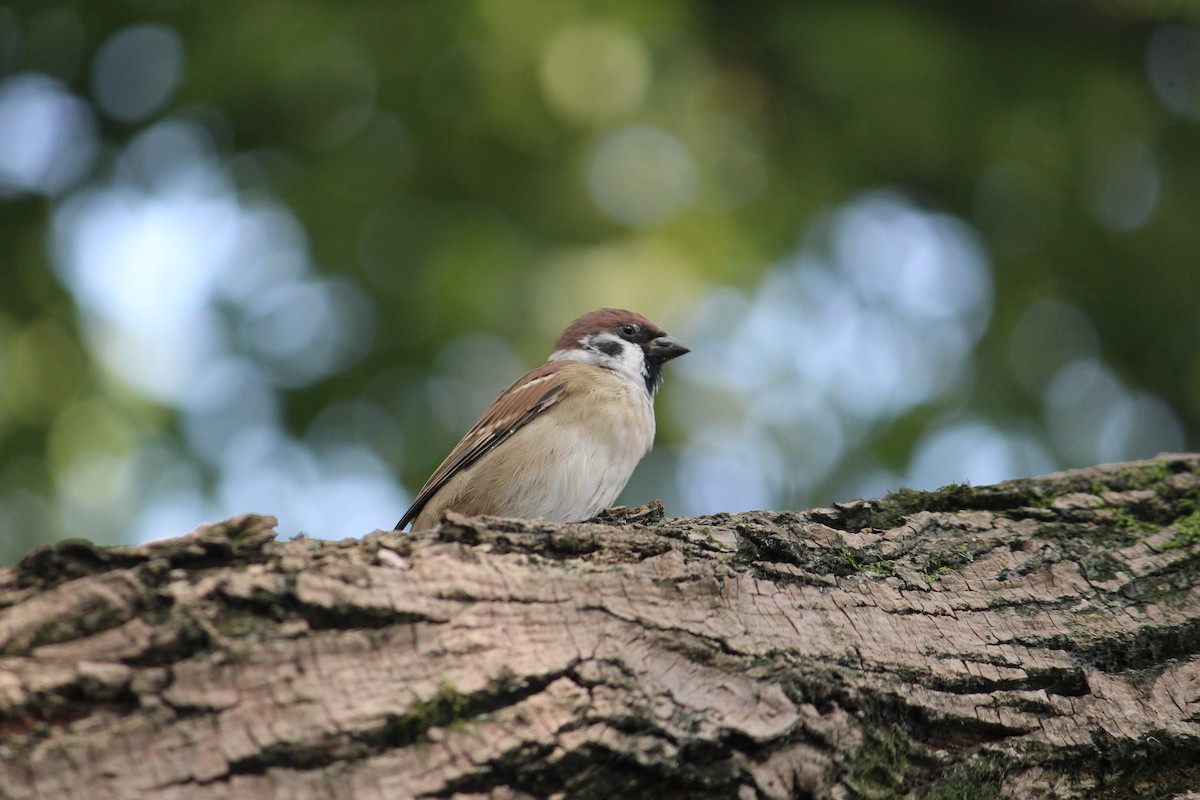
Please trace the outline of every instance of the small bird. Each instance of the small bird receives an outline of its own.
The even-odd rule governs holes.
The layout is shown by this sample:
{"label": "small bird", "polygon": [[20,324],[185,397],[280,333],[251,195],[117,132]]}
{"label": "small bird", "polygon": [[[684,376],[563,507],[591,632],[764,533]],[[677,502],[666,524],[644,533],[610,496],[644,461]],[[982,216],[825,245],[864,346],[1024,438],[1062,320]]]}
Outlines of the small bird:
{"label": "small bird", "polygon": [[522,376],[499,396],[432,475],[395,528],[400,530],[413,521],[413,531],[435,527],[444,509],[466,514],[548,519],[559,522],[583,521],[609,507],[624,487],[639,461],[651,448],[655,434],[653,398],[660,385],[664,363],[689,352],[688,348],[641,315],[627,310],[603,308],[579,317],[564,330],[547,362]]}

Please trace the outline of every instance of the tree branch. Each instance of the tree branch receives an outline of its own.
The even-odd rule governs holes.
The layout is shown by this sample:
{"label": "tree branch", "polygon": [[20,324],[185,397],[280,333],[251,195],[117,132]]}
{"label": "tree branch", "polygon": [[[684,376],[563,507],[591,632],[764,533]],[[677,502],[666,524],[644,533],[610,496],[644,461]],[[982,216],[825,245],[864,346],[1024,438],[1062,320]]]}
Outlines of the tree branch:
{"label": "tree branch", "polygon": [[272,518],[245,516],[170,541],[107,550],[77,540],[37,550],[0,575],[0,796],[16,798],[238,797],[385,798],[452,795],[488,797],[1067,797],[1170,796],[1200,784],[1200,457],[1187,454],[976,488],[956,486],[802,512],[758,512],[666,521],[659,505],[572,526],[450,516],[437,532],[376,532],[362,540],[274,542]]}

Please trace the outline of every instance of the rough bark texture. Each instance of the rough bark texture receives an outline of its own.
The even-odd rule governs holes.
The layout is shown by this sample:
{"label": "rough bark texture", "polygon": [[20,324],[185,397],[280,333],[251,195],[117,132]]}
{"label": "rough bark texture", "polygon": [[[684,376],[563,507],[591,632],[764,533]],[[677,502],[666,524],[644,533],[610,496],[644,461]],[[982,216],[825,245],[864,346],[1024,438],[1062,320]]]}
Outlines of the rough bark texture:
{"label": "rough bark texture", "polygon": [[1200,784],[1200,460],[1189,454],[976,488],[960,486],[799,513],[761,512],[666,521],[654,505],[598,523],[563,525],[455,517],[428,534],[375,533],[358,542],[274,541],[270,517],[243,517],[143,547],[102,549],[77,541],[39,550],[0,574],[0,796],[11,798],[398,798],[414,796],[541,797],[1146,797],[1186,796]]}

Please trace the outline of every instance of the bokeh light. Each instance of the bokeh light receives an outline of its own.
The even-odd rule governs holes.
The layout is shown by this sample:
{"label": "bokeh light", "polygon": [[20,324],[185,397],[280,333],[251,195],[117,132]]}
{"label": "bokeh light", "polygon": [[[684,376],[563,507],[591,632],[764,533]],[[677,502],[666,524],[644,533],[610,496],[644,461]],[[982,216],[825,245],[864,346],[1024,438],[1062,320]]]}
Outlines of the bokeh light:
{"label": "bokeh light", "polygon": [[1098,222],[1115,231],[1126,232],[1137,230],[1149,222],[1164,189],[1164,178],[1157,160],[1147,144],[1141,141],[1126,142],[1109,156],[1094,174],[1088,198],[1090,209]]}
{"label": "bokeh light", "polygon": [[[874,434],[888,421],[964,387],[972,380],[969,355],[987,327],[992,305],[991,277],[984,253],[971,228],[949,216],[922,211],[897,194],[879,191],[857,198],[836,211],[818,217],[791,258],[767,273],[758,291],[744,301],[719,291],[689,319],[685,337],[695,352],[678,365],[689,388],[671,395],[672,409],[698,437],[682,461],[716,461],[720,455],[706,431],[721,430],[720,442],[749,441],[759,458],[738,457],[740,479],[712,492],[718,470],[681,470],[679,494],[688,514],[757,507],[764,485],[773,497],[809,498],[825,483],[840,497],[852,488],[836,474],[853,452],[868,446]],[[975,479],[968,470],[989,460],[944,462],[962,480]]]}
{"label": "bokeh light", "polygon": [[584,123],[601,122],[634,112],[642,105],[651,83],[650,57],[641,41],[631,32],[602,21],[592,21],[585,23],[574,23],[556,32],[547,44],[541,62],[540,77],[543,90],[552,107],[570,121]]}
{"label": "bokeh light", "polygon": [[94,118],[87,104],[50,77],[34,74],[13,76],[0,81],[0,198],[20,192],[54,194],[67,187],[90,167],[97,150]]}
{"label": "bokeh light", "polygon": [[1200,28],[1178,25],[1164,25],[1155,30],[1148,39],[1146,50],[1146,69],[1150,83],[1160,99],[1175,113],[1200,120]]}
{"label": "bokeh light", "polygon": [[[54,250],[58,274],[79,307],[88,344],[110,375],[144,398],[174,409],[187,447],[216,486],[206,493],[198,470],[171,470],[179,476],[136,492],[132,477],[137,463],[170,458],[170,450],[152,438],[141,453],[126,445],[121,455],[84,453],[56,466],[66,506],[94,513],[97,507],[127,509],[112,521],[151,534],[154,525],[201,511],[201,518],[223,518],[241,508],[275,509],[293,530],[325,529],[342,514],[362,514],[362,519],[391,515],[401,496],[387,467],[366,448],[332,447],[331,460],[319,461],[313,450],[286,434],[280,389],[314,382],[366,355],[372,343],[374,307],[361,288],[347,278],[319,277],[311,261],[302,227],[290,212],[273,202],[243,203],[203,128],[187,121],[163,121],[133,139],[117,157],[111,181],[78,193],[64,202],[54,216]],[[313,500],[315,487],[346,497],[358,484],[357,511],[336,512]]]}
{"label": "bokeh light", "polygon": [[636,227],[648,227],[664,222],[685,209],[694,200],[698,180],[695,162],[687,148],[678,138],[663,130],[645,126],[636,126],[614,131],[599,143],[588,166],[588,185],[592,199],[603,212],[614,220]]}
{"label": "bokeh light", "polygon": [[171,28],[155,24],[145,24],[127,28],[115,34],[102,44],[95,58],[92,75],[93,92],[96,104],[105,115],[124,122],[134,122],[147,119],[167,105],[178,86],[184,70],[184,50],[181,36]]}

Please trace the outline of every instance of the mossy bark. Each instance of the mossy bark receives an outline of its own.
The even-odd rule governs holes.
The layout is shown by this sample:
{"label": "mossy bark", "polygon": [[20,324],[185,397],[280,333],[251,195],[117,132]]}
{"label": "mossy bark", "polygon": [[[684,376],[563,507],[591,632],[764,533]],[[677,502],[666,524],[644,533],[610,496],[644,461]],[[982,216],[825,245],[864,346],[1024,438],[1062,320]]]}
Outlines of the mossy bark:
{"label": "mossy bark", "polygon": [[910,492],[803,513],[763,512],[668,520],[655,505],[588,524],[556,525],[450,516],[438,531],[414,535],[383,531],[345,542],[274,541],[270,517],[241,517],[168,542],[105,550],[77,540],[37,551],[0,575],[0,796],[14,798],[667,797],[760,798],[1172,797],[1200,785],[1200,455],[1081,470],[987,487]]}

